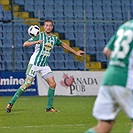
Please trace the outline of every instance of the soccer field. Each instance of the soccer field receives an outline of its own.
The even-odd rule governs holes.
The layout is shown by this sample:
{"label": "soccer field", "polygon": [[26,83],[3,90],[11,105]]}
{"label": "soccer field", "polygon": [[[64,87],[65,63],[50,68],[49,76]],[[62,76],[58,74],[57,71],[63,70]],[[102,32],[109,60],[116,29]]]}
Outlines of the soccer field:
{"label": "soccer field", "polygon": [[[11,113],[6,113],[5,109],[7,104],[11,97],[0,97],[0,133],[83,133],[90,127],[95,125],[96,124],[96,120],[92,117],[92,109],[95,98],[96,97],[70,97],[56,96],[55,99],[54,103],[54,107],[60,111],[59,113],[46,113],[45,111],[45,107],[47,99],[47,97],[43,97],[35,96],[29,97],[23,96],[18,99],[18,100],[14,106]],[[131,124],[129,119],[125,116],[123,112],[122,112],[118,115],[117,119],[116,124],[111,133],[128,133],[131,127]]]}

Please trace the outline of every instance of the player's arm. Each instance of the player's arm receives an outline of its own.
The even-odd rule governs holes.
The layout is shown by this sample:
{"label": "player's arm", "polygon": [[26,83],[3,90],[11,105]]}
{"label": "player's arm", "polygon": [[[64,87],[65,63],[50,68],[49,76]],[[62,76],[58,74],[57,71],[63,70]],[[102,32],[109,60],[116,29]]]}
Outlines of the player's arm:
{"label": "player's arm", "polygon": [[109,59],[111,55],[111,50],[107,47],[105,47],[103,51],[104,55],[105,54]]}
{"label": "player's arm", "polygon": [[26,47],[31,46],[35,44],[39,44],[43,42],[43,40],[38,40],[36,41],[30,42],[28,41],[24,42],[23,46]]}
{"label": "player's arm", "polygon": [[111,55],[111,51],[112,52],[114,48],[115,36],[116,35],[113,35],[107,44],[103,51],[104,55],[105,54],[109,59]]}
{"label": "player's arm", "polygon": [[82,56],[84,53],[84,52],[80,50],[78,51],[76,51],[70,47],[70,46],[63,42],[62,41],[62,45],[61,46],[65,49],[69,51],[78,56]]}

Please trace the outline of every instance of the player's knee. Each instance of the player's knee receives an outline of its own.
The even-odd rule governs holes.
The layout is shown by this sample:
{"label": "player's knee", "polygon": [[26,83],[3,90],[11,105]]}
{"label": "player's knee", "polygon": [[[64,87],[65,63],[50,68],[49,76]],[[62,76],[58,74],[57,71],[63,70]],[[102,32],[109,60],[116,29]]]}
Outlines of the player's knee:
{"label": "player's knee", "polygon": [[23,85],[21,87],[24,91],[30,87],[32,83],[32,81],[29,77],[29,79],[25,81]]}
{"label": "player's knee", "polygon": [[55,87],[56,89],[56,82],[51,82],[50,84],[49,82],[49,87],[54,89]]}
{"label": "player's knee", "polygon": [[26,84],[28,83],[24,83],[21,87],[24,91],[30,87],[31,85],[31,83]]}
{"label": "player's knee", "polygon": [[27,84],[26,88],[28,88],[32,85],[31,84],[32,83]]}

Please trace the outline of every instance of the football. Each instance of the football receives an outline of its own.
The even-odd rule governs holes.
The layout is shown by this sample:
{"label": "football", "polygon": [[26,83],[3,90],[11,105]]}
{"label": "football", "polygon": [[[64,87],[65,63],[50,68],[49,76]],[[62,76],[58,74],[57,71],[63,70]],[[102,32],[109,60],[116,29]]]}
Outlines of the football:
{"label": "football", "polygon": [[33,37],[37,36],[40,32],[40,28],[36,25],[31,25],[28,29],[28,34]]}

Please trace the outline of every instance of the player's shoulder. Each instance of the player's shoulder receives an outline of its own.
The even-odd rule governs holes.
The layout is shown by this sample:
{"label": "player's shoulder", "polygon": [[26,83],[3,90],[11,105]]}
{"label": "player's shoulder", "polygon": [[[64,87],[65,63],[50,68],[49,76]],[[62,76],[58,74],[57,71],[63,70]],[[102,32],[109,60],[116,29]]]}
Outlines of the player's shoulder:
{"label": "player's shoulder", "polygon": [[57,36],[52,34],[53,37],[57,37]]}
{"label": "player's shoulder", "polygon": [[57,35],[53,34],[51,34],[54,39],[56,40],[60,39],[59,38]]}
{"label": "player's shoulder", "polygon": [[45,34],[42,30],[40,33],[41,34]]}
{"label": "player's shoulder", "polygon": [[54,34],[52,33],[51,35],[56,38],[59,38]]}
{"label": "player's shoulder", "polygon": [[126,22],[119,27],[119,30],[121,28],[125,29],[129,29],[133,30],[133,20],[130,20]]}

